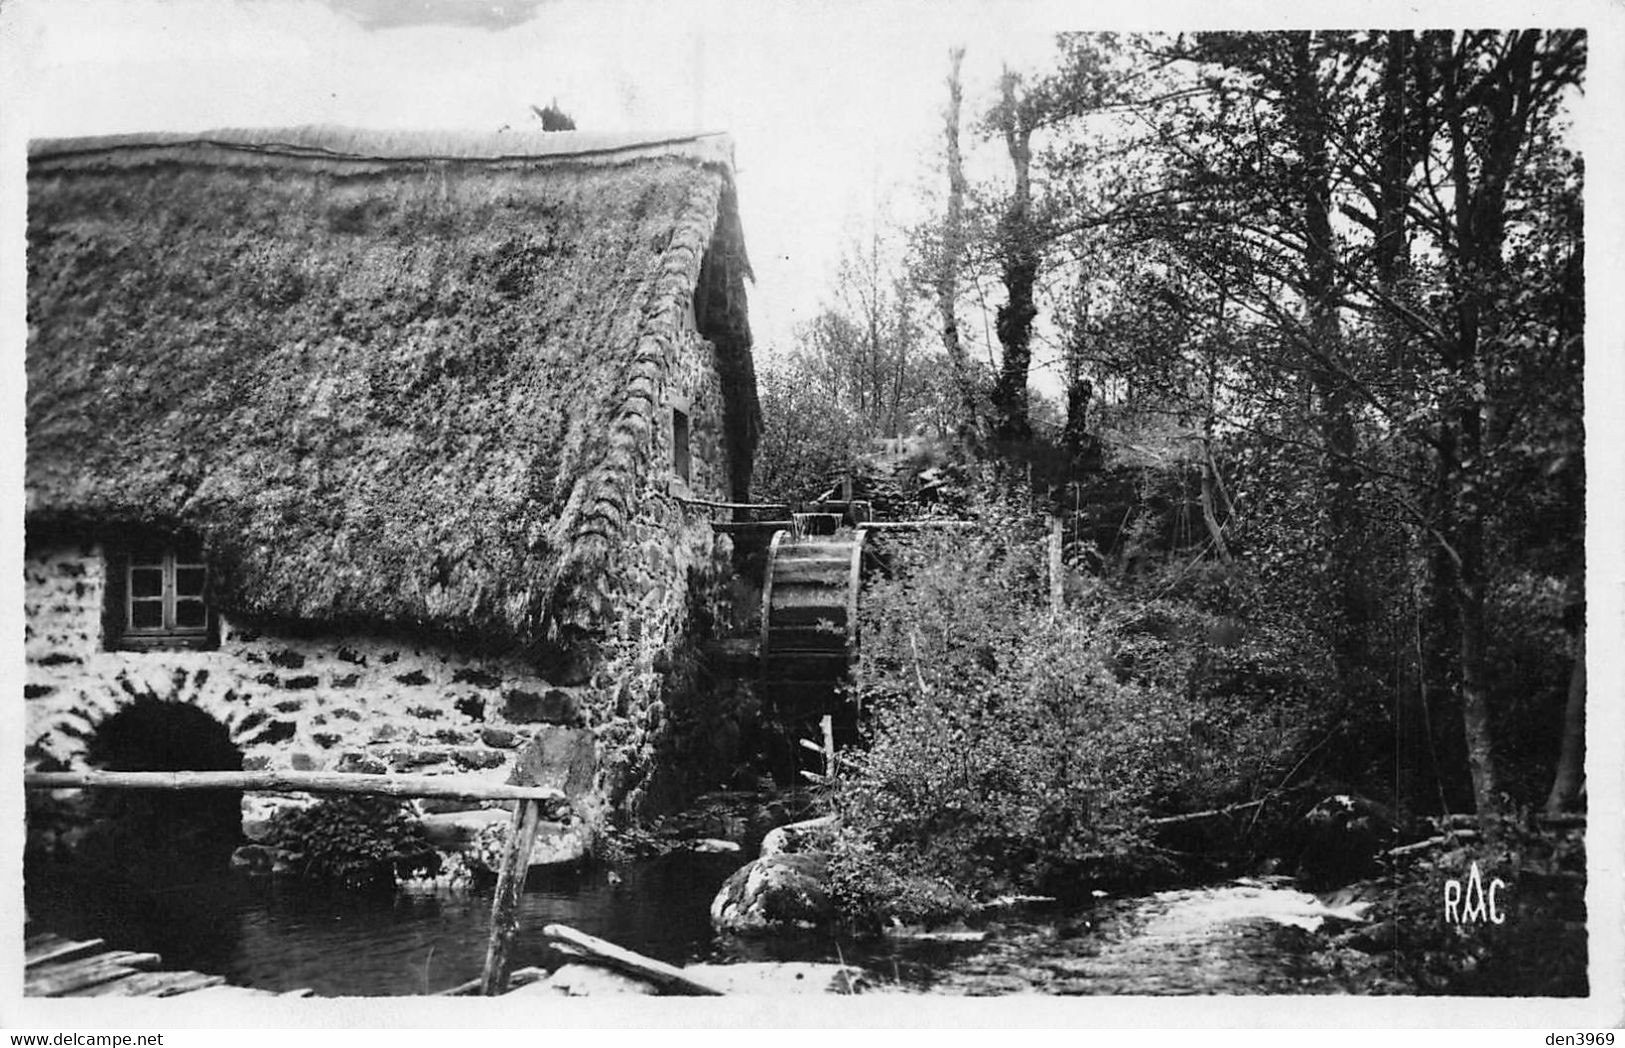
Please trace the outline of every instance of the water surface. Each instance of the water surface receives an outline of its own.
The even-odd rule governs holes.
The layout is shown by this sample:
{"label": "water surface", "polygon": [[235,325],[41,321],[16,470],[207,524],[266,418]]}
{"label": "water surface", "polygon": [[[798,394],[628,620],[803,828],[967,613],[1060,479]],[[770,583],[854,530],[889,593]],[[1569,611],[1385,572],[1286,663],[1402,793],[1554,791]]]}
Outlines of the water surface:
{"label": "water surface", "polygon": [[[861,965],[878,987],[925,993],[1176,994],[1330,993],[1349,989],[1311,960],[1324,943],[1315,929],[1332,911],[1288,885],[1245,882],[1102,900],[1087,908],[1037,910],[986,922],[983,942],[951,943],[861,939],[825,933],[748,941],[715,934],[709,922],[709,902],[724,879],[743,862],[741,855],[678,852],[616,869],[600,867],[532,879],[524,894],[513,964],[552,967],[559,961],[543,944],[541,927],[560,922],[672,964],[753,960],[811,960]],[[323,996],[426,994],[475,978],[484,964],[492,890],[438,888],[360,895],[222,873],[157,891],[134,891],[59,870],[31,870],[25,888],[32,926],[72,937],[102,937],[113,947],[161,953],[167,967],[225,975],[232,983],[279,991],[308,987]]]}

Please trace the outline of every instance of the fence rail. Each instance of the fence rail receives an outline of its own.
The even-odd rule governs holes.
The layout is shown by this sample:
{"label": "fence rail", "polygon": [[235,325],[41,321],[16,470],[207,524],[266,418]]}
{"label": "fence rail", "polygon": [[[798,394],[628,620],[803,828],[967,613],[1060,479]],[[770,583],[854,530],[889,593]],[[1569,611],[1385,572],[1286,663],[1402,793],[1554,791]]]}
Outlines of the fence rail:
{"label": "fence rail", "polygon": [[562,802],[567,799],[561,791],[553,787],[512,785],[464,777],[441,776],[281,771],[242,772],[224,771],[134,772],[103,771],[25,773],[24,786],[30,789],[108,788],[175,790],[231,789],[247,791],[364,794],[411,798],[431,798],[477,800],[522,800]]}

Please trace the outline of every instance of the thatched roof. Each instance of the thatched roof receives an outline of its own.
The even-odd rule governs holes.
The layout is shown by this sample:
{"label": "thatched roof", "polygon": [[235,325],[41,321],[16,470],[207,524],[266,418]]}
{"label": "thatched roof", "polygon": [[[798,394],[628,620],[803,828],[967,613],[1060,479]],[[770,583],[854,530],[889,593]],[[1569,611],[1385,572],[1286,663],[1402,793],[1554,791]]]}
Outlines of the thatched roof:
{"label": "thatched roof", "polygon": [[734,200],[728,139],[716,135],[633,140],[570,133],[480,136],[300,129],[34,142],[29,151],[27,505],[30,527],[153,525],[201,533],[231,605],[249,613],[317,620],[410,623],[534,639],[571,580],[585,580],[639,496],[650,414],[665,380],[672,342],[700,275],[728,291],[729,329],[713,335],[725,387],[736,493],[747,481],[758,418],[741,283],[747,273]]}

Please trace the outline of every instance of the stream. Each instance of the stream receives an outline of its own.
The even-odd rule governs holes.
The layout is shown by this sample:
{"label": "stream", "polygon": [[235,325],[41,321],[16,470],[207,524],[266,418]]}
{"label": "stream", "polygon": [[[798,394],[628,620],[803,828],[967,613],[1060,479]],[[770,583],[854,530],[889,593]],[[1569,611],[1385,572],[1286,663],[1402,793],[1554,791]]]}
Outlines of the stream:
{"label": "stream", "polygon": [[[741,855],[679,851],[611,869],[602,866],[532,878],[525,892],[513,964],[550,967],[558,963],[542,943],[541,926],[560,922],[669,963],[783,960],[842,962],[867,969],[873,987],[894,991],[975,995],[1032,992],[1059,994],[1267,994],[1342,993],[1351,989],[1312,961],[1324,942],[1314,931],[1326,916],[1355,916],[1350,910],[1334,911],[1284,882],[1242,881],[1098,901],[1085,909],[1027,911],[988,921],[983,942],[856,940],[826,934],[752,941],[720,936],[712,930],[707,909],[718,885],[745,860]],[[478,976],[483,965],[491,901],[490,888],[414,888],[369,895],[332,892],[225,872],[159,891],[134,891],[55,868],[29,870],[24,895],[33,927],[76,938],[100,937],[116,948],[160,953],[167,967],[225,975],[232,983],[279,991],[308,987],[321,996],[430,994]]]}

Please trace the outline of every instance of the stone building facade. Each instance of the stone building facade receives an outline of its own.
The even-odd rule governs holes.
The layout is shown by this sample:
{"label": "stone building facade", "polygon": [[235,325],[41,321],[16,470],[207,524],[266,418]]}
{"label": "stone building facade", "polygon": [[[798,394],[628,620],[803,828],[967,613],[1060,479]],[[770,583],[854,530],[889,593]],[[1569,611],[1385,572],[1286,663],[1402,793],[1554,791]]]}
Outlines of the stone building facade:
{"label": "stone building facade", "polygon": [[[29,771],[80,768],[100,724],[140,696],[199,708],[227,729],[247,768],[508,777],[519,748],[539,737],[557,758],[545,773],[575,797],[581,840],[618,810],[634,814],[670,805],[726,761],[737,726],[699,687],[696,644],[728,610],[731,543],[711,526],[719,503],[746,498],[757,419],[743,283],[747,274],[726,139],[610,140],[568,134],[488,138],[299,130],[42,142],[31,147],[25,713]],[[247,796],[245,825],[299,797]]]}

